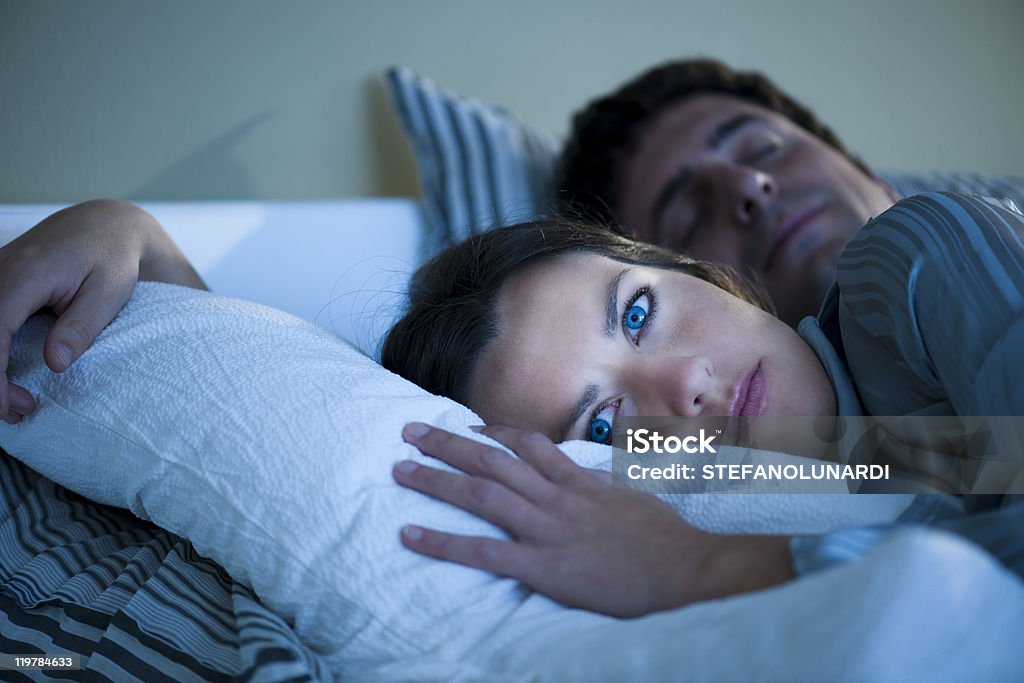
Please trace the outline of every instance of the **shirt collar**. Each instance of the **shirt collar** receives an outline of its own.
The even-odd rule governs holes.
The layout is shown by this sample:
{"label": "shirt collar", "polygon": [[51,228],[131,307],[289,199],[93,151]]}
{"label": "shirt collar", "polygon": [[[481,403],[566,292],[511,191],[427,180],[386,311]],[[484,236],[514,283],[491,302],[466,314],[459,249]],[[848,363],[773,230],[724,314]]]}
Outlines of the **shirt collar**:
{"label": "shirt collar", "polygon": [[836,395],[838,414],[844,416],[863,415],[863,409],[847,364],[839,326],[838,308],[839,296],[838,285],[833,285],[827,293],[817,317],[808,316],[801,321],[797,329],[799,334],[815,353],[825,369]]}

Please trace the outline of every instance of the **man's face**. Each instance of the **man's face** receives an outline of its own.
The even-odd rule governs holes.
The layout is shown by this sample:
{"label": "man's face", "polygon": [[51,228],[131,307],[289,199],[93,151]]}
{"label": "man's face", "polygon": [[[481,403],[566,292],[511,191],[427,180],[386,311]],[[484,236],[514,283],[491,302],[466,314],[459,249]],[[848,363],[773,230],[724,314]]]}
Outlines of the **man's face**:
{"label": "man's face", "polygon": [[895,201],[886,186],[869,176],[833,148],[775,112],[728,95],[706,94],[689,97],[665,109],[644,131],[640,145],[620,170],[622,179],[616,204],[620,218],[638,237],[699,258],[724,263],[744,272],[750,268],[762,278],[785,321],[794,324],[805,315],[813,315],[835,276],[838,256],[851,237],[868,219],[889,207]]}

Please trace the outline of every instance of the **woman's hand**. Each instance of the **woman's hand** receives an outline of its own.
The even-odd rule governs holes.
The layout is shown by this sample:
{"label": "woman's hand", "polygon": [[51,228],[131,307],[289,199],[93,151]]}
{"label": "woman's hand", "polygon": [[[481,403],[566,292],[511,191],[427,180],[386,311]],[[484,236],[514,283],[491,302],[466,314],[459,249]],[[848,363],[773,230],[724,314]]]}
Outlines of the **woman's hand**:
{"label": "woman's hand", "polygon": [[163,281],[205,289],[203,282],[153,217],[132,204],[111,200],[95,200],[73,206],[51,215],[20,237],[0,249],[0,417],[13,424],[34,410],[35,404],[31,395],[21,387],[8,383],[7,372],[12,338],[28,318],[41,308],[49,307],[58,317],[45,342],[44,359],[52,371],[63,372],[92,344],[98,334],[118,313],[130,297],[136,282],[141,279]]}
{"label": "woman's hand", "polygon": [[482,432],[520,455],[518,459],[499,449],[414,422],[403,431],[403,438],[424,453],[446,462],[466,474],[451,473],[405,460],[393,468],[397,483],[456,505],[509,531],[511,540],[461,536],[408,525],[400,537],[406,547],[422,554],[515,578],[563,604],[620,617],[634,617],[698,601],[768,586],[792,578],[786,537],[722,536],[705,533],[687,524],[667,505],[653,496],[610,485],[605,479],[576,465],[543,435],[497,426],[483,427]]}

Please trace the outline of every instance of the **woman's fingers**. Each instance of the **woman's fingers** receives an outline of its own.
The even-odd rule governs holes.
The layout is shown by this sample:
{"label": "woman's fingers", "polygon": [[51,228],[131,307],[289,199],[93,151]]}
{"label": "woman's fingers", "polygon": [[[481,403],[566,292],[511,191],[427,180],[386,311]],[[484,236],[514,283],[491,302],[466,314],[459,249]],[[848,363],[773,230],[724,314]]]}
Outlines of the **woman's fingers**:
{"label": "woman's fingers", "polygon": [[497,441],[514,452],[524,461],[530,464],[546,478],[555,484],[562,486],[580,485],[584,486],[605,485],[602,481],[591,473],[577,465],[543,434],[497,425],[490,425],[482,428],[481,433]]}
{"label": "woman's fingers", "polygon": [[401,534],[401,541],[405,547],[423,555],[480,569],[496,574],[513,578],[530,583],[538,563],[534,559],[537,551],[521,544],[492,538],[462,536],[411,525],[403,528]]}
{"label": "woman's fingers", "polygon": [[550,519],[529,501],[499,482],[483,477],[454,473],[419,464],[410,459],[397,463],[393,470],[393,476],[399,484],[459,507],[505,529],[518,538],[535,538],[544,536],[548,529]]}
{"label": "woman's fingers", "polygon": [[585,472],[597,480],[602,486],[611,486],[614,482],[612,474],[610,471],[594,468],[584,468]]}
{"label": "woman's fingers", "polygon": [[527,463],[510,455],[502,450],[486,444],[420,423],[410,423],[403,431],[403,438],[425,454],[436,458],[464,472],[499,482],[533,502],[538,503],[549,501],[556,492],[556,488]]}

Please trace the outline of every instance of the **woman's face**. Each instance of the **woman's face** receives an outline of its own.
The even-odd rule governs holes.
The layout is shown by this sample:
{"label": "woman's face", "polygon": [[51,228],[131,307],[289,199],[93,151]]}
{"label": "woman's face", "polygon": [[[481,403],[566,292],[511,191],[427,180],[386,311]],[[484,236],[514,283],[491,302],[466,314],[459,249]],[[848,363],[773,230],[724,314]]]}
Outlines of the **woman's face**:
{"label": "woman's face", "polygon": [[675,271],[626,264],[593,254],[572,254],[529,267],[509,280],[499,298],[499,336],[485,352],[473,382],[469,404],[485,421],[540,431],[557,442],[569,439],[603,440],[602,422],[610,426],[621,416],[688,416],[768,415],[835,416],[835,394],[817,357],[792,329],[771,315],[709,283]]}

